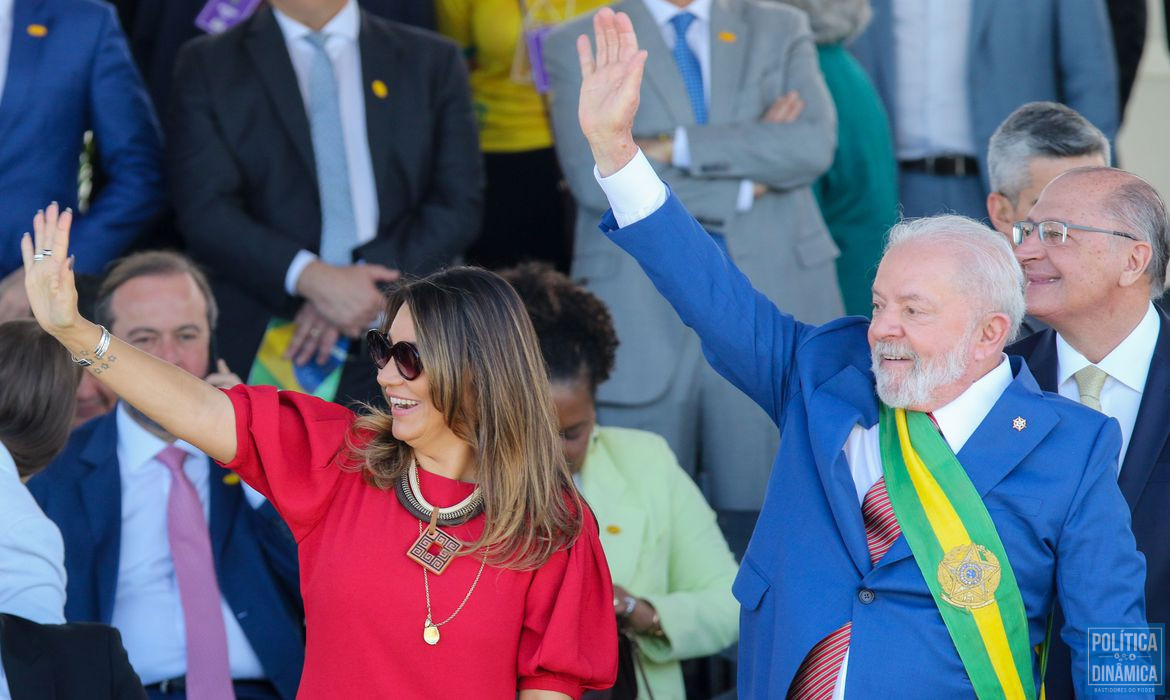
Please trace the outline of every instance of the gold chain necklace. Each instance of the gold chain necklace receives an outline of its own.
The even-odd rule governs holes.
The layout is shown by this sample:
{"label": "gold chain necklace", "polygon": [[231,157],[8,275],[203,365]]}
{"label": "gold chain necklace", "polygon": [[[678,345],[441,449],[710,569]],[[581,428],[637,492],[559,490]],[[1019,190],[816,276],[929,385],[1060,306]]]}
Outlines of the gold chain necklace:
{"label": "gold chain necklace", "polygon": [[[486,554],[481,559],[481,565],[467,593],[452,614],[442,621],[437,623],[433,622],[433,617],[429,589],[428,567],[423,566],[425,596],[427,612],[423,633],[423,639],[429,645],[435,646],[440,639],[439,627],[446,624],[455,618],[463,608],[476,588],[486,564]],[[423,526],[420,521],[419,526],[420,538],[423,532]]]}

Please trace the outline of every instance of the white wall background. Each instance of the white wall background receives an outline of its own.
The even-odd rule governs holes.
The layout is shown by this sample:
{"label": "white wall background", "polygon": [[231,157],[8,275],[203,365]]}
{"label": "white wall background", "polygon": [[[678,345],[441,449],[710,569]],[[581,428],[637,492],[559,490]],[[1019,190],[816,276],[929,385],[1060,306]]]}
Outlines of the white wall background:
{"label": "white wall background", "polygon": [[1162,0],[1149,0],[1148,35],[1137,77],[1117,143],[1120,166],[1145,178],[1157,189],[1164,199],[1170,199],[1170,53],[1167,48],[1167,41]]}

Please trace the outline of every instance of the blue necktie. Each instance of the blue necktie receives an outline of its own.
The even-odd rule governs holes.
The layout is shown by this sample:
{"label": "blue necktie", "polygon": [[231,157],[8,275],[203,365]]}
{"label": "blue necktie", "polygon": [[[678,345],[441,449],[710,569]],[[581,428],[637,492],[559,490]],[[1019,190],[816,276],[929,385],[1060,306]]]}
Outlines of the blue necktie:
{"label": "blue necktie", "polygon": [[340,266],[352,264],[352,251],[357,245],[356,221],[351,194],[337,84],[331,59],[325,49],[327,35],[319,32],[309,33],[305,38],[315,49],[310,70],[309,89],[309,117],[322,215],[320,258],[327,263]]}
{"label": "blue necktie", "polygon": [[692,108],[696,123],[702,125],[707,123],[707,107],[704,91],[701,67],[697,57],[686,42],[686,31],[696,18],[694,14],[687,12],[683,12],[672,17],[670,21],[676,31],[676,39],[672,53],[684,83]]}

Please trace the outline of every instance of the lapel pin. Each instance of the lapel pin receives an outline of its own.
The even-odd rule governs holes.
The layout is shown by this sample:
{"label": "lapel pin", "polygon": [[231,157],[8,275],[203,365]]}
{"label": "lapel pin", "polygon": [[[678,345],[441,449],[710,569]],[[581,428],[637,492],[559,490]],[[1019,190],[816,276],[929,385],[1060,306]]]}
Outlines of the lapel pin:
{"label": "lapel pin", "polygon": [[719,32],[717,36],[719,40],[728,43],[733,43],[737,41],[737,35],[734,33],[726,31],[721,31],[723,32]]}
{"label": "lapel pin", "polygon": [[222,479],[222,483],[228,486],[233,486],[238,485],[241,481],[240,477],[235,472],[229,472],[228,474],[224,475]]}
{"label": "lapel pin", "polygon": [[620,534],[621,530],[620,526],[615,524],[611,524],[606,527],[607,532],[614,535]]}
{"label": "lapel pin", "polygon": [[388,86],[381,80],[373,80],[371,84],[371,89],[375,96],[381,99],[385,99],[388,95]]}
{"label": "lapel pin", "polygon": [[41,24],[29,24],[26,31],[28,35],[35,38],[40,38],[44,37],[48,34],[48,30],[46,26]]}
{"label": "lapel pin", "polygon": [[1012,422],[1012,426],[1015,430],[1019,431],[1023,431],[1027,427],[1027,423],[1025,419],[1021,417],[1016,417]]}

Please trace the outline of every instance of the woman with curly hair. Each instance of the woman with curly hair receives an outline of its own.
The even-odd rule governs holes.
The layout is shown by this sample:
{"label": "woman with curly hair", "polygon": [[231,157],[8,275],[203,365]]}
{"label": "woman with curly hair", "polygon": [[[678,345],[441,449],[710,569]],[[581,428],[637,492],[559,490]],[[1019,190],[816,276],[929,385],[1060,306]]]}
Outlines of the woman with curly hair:
{"label": "woman with curly hair", "polygon": [[639,697],[678,698],[685,696],[679,660],[713,654],[735,641],[738,635],[738,606],[730,591],[738,567],[716,522],[715,515],[690,477],[682,470],[664,439],[650,432],[596,425],[595,390],[611,373],[618,341],[608,309],[596,296],[545,264],[530,263],[500,273],[517,290],[531,317],[550,376],[565,457],[582,494],[592,508],[601,527],[601,541],[614,579],[614,611],[624,628],[634,633],[645,680],[639,675]]}
{"label": "woman with curly hair", "polygon": [[610,606],[612,590],[594,519],[577,495],[561,451],[546,377],[533,330],[518,296],[498,276],[475,268],[454,268],[402,286],[389,297],[384,326],[368,334],[379,383],[391,409],[359,417],[341,406],[293,392],[243,385],[223,392],[170,364],[135,349],[79,315],[68,246],[71,215],[52,206],[34,219],[35,239],[21,240],[27,288],[36,320],[105,385],[173,435],[197,446],[269,498],[297,538],[307,630],[306,660],[298,698],[513,698],[532,700],[578,697],[584,689],[609,687],[616,674],[616,634]]}

